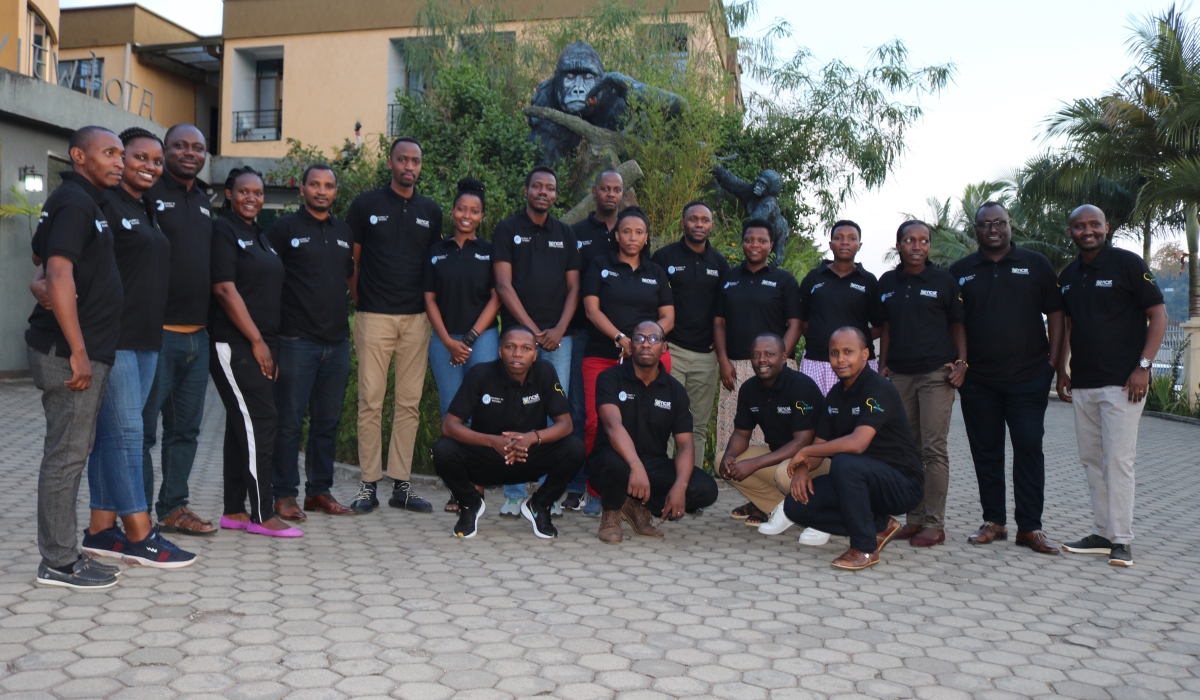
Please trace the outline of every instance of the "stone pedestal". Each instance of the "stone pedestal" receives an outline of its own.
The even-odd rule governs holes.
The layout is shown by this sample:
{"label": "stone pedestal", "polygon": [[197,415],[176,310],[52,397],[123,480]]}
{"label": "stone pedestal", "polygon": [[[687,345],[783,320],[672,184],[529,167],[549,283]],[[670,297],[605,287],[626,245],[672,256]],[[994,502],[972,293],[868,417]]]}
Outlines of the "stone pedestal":
{"label": "stone pedestal", "polygon": [[1191,339],[1183,356],[1183,385],[1184,391],[1190,406],[1195,404],[1200,378],[1200,318],[1192,318],[1180,324],[1186,339]]}

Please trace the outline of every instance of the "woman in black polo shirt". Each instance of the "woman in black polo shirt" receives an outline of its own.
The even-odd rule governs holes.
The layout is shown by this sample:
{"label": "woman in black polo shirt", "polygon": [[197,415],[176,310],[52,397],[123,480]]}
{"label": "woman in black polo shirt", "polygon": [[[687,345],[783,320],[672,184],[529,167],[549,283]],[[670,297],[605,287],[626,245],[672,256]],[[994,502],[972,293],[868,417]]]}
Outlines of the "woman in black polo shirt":
{"label": "woman in black polo shirt", "polygon": [[967,346],[963,321],[965,312],[957,281],[947,272],[927,265],[932,236],[929,225],[917,220],[903,222],[897,231],[897,247],[901,264],[884,274],[879,281],[885,320],[880,341],[879,372],[890,378],[901,398],[916,442],[920,449],[925,478],[924,500],[907,515],[907,523],[895,537],[910,540],[911,546],[928,547],[945,541],[944,523],[949,469],[947,441],[956,388],[961,386],[967,370]]}
{"label": "woman in black polo shirt", "polygon": [[[210,305],[209,331],[211,340],[210,373],[227,412],[224,445],[224,508],[220,528],[244,530],[256,534],[280,537],[298,537],[304,534],[280,521],[274,514],[271,484],[273,451],[279,418],[273,397],[282,289],[285,273],[282,262],[255,221],[263,206],[264,186],[261,174],[249,167],[233,169],[225,183],[225,204],[220,216],[214,221],[212,234],[211,279],[215,303]],[[248,495],[251,503],[250,513],[246,514],[245,502]]]}
{"label": "woman in black polo shirt", "polygon": [[[589,334],[584,353],[582,369],[585,395],[585,448],[590,454],[598,424],[598,415],[595,403],[595,390],[597,378],[601,372],[629,358],[632,351],[631,333],[638,323],[654,319],[668,334],[674,325],[674,305],[668,277],[664,269],[649,260],[649,222],[644,212],[638,207],[629,207],[618,214],[613,236],[614,250],[593,260],[584,278],[582,292],[584,310],[596,330]],[[661,360],[669,373],[671,366],[669,352],[664,352]]]}

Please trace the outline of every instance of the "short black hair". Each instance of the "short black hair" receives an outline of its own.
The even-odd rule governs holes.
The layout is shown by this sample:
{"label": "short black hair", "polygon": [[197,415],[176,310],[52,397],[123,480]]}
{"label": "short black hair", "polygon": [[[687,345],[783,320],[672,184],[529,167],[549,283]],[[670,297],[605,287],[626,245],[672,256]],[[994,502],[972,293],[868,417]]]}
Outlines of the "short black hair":
{"label": "short black hair", "polygon": [[851,220],[843,219],[835,222],[830,228],[829,234],[831,238],[837,230],[842,227],[851,227],[855,229],[860,240],[862,239],[862,230],[859,224]]}
{"label": "short black hair", "polygon": [[986,208],[1000,208],[1006,215],[1010,215],[1007,207],[998,201],[992,200],[988,200],[978,206],[973,217],[977,219],[981,211]]}
{"label": "short black hair", "polygon": [[640,207],[634,205],[621,210],[618,214],[615,222],[617,228],[623,220],[627,218],[637,218],[642,220],[649,232],[650,225],[648,217]]}
{"label": "short black hair", "polygon": [[100,133],[107,133],[115,135],[110,129],[101,126],[89,125],[76,130],[71,136],[68,143],[68,151],[75,148],[79,148],[83,150],[87,150],[96,135]]}
{"label": "short black hair", "polygon": [[527,188],[531,183],[533,176],[538,173],[549,173],[554,179],[557,186],[558,178],[556,171],[548,165],[541,165],[533,168],[527,175],[525,179],[525,187]]}
{"label": "short black hair", "polygon": [[207,142],[202,131],[198,127],[193,124],[184,122],[173,125],[169,127],[163,139],[164,142],[169,142],[172,133],[179,129],[189,128],[195,130],[201,137],[201,139],[205,141],[207,147]]}
{"label": "short black hair", "polygon": [[861,342],[864,348],[868,348],[872,346],[872,343],[865,332],[860,328],[855,326],[842,326],[834,331],[830,336],[830,340],[839,333],[846,332],[851,332],[855,334]]}
{"label": "short black hair", "polygon": [[139,127],[131,127],[119,133],[118,137],[121,141],[123,145],[127,145],[135,139],[144,138],[158,142],[161,147],[164,144],[158,136],[146,129]]}
{"label": "short black hair", "polygon": [[536,341],[536,335],[529,327],[519,324],[515,324],[504,328],[500,336],[500,340],[502,343],[504,339],[511,334],[519,332],[529,334]]}
{"label": "short black hair", "polygon": [[686,218],[688,212],[692,207],[699,206],[705,207],[711,215],[713,212],[712,208],[705,202],[701,200],[692,200],[683,206],[681,213],[681,219]]}
{"label": "short black hair", "polygon": [[423,153],[423,148],[418,140],[412,137],[407,136],[403,136],[395,139],[392,143],[389,149],[389,160],[394,154],[395,148],[402,143],[411,143],[417,146]]}
{"label": "short black hair", "polygon": [[932,236],[933,229],[929,224],[921,220],[915,219],[910,219],[902,223],[897,230],[896,237],[896,243],[899,244],[902,240],[905,232],[907,228],[919,225],[925,227],[930,233]]}
{"label": "short black hair", "polygon": [[336,172],[329,164],[323,163],[313,163],[304,170],[301,180],[301,184],[306,184],[309,176],[314,170],[325,170],[331,172],[334,176],[336,185],[337,181],[337,176]]}
{"label": "short black hair", "polygon": [[776,333],[770,332],[764,332],[757,335],[754,339],[751,346],[759,340],[765,338],[776,342],[781,350],[786,350],[786,345],[784,339]]}
{"label": "short black hair", "polygon": [[486,211],[486,201],[485,186],[483,182],[473,178],[461,178],[457,184],[457,190],[453,201],[452,206],[456,205],[461,197],[465,195],[475,196],[480,200],[481,211]]}
{"label": "short black hair", "polygon": [[659,330],[659,332],[665,335],[665,331],[661,325],[656,320],[652,319],[644,319],[636,324],[634,327],[634,332],[639,327],[644,324],[649,323],[655,325]]}
{"label": "short black hair", "polygon": [[597,174],[593,182],[593,186],[599,186],[601,179],[606,175],[612,174],[621,179],[623,189],[624,185],[624,180],[620,173],[613,169],[606,169]]}
{"label": "short black hair", "polygon": [[741,238],[744,240],[747,231],[752,228],[760,228],[765,229],[768,233],[769,238],[774,244],[776,234],[771,223],[765,219],[761,218],[751,218],[743,221],[742,224]]}

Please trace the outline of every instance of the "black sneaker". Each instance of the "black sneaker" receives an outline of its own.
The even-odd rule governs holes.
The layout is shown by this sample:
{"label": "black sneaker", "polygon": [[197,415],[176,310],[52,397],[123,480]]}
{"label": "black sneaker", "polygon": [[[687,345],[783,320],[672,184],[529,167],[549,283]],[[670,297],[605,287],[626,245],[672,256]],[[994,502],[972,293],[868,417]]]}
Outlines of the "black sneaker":
{"label": "black sneaker", "polygon": [[359,483],[359,489],[353,498],[349,506],[351,509],[361,513],[367,513],[378,507],[379,503],[376,493],[377,491],[377,482],[366,482],[364,481]]}
{"label": "black sneaker", "polygon": [[557,538],[558,532],[552,523],[551,508],[547,506],[537,507],[533,506],[531,497],[521,501],[520,511],[522,515],[532,523],[534,533],[538,538],[549,539]]}
{"label": "black sneaker", "polygon": [[1062,549],[1067,552],[1089,554],[1109,554],[1113,547],[1112,542],[1106,538],[1093,534],[1085,537],[1080,540],[1071,542],[1066,542],[1062,544]]}
{"label": "black sneaker", "polygon": [[432,504],[415,494],[409,482],[397,480],[394,482],[392,494],[388,502],[389,506],[421,513],[432,513]]}
{"label": "black sneaker", "polygon": [[461,503],[459,505],[459,514],[458,521],[454,529],[454,535],[459,538],[465,539],[474,537],[477,533],[477,527],[478,521],[486,509],[485,504],[481,498],[476,508],[470,508]]}
{"label": "black sneaker", "polygon": [[98,590],[110,588],[116,585],[118,579],[112,573],[97,568],[91,558],[84,556],[75,562],[69,574],[47,566],[44,562],[39,565],[36,580],[36,584],[63,587],[78,590]]}
{"label": "black sneaker", "polygon": [[573,493],[569,492],[561,504],[562,510],[581,511],[583,504],[583,493]]}
{"label": "black sneaker", "polygon": [[1130,545],[1126,544],[1114,544],[1109,555],[1109,565],[1128,567],[1133,565],[1133,562]]}

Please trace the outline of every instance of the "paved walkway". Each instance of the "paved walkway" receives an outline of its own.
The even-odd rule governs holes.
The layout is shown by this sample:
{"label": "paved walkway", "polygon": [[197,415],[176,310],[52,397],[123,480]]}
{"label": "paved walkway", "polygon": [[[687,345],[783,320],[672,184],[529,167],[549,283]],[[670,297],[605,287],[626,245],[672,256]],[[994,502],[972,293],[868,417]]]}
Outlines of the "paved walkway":
{"label": "paved walkway", "polygon": [[[1200,488],[1200,427],[1148,418],[1142,424],[1135,568],[1116,569],[1097,556],[1040,556],[1004,543],[975,549],[964,542],[978,519],[968,452],[958,416],[951,433],[950,541],[921,552],[901,543],[886,548],[881,565],[861,573],[838,573],[827,565],[847,545],[841,537],[818,549],[798,547],[794,531],[768,539],[723,515],[739,501],[728,489],[708,514],[667,526],[666,541],[627,540],[622,546],[601,546],[594,536],[597,521],[568,513],[556,541],[535,540],[526,524],[487,516],[476,539],[451,539],[452,515],[411,515],[386,508],[364,517],[310,517],[303,540],[282,542],[229,531],[190,545],[201,555],[198,564],[176,572],[128,568],[118,588],[88,594],[35,587],[34,496],[43,425],[38,395],[28,382],[0,382],[0,526],[7,535],[0,542],[0,694],[7,700],[29,697],[200,698],[324,698],[370,696],[425,700],[554,696],[573,700],[710,696],[734,699],[857,697],[946,699],[1043,697],[1100,698],[1200,697]],[[1069,407],[1052,401],[1047,423],[1048,487],[1046,530],[1058,539],[1086,534],[1091,511],[1076,451]],[[219,515],[221,407],[210,401],[194,481],[194,508],[203,515]],[[335,493],[348,499],[354,485],[339,482]]]}

